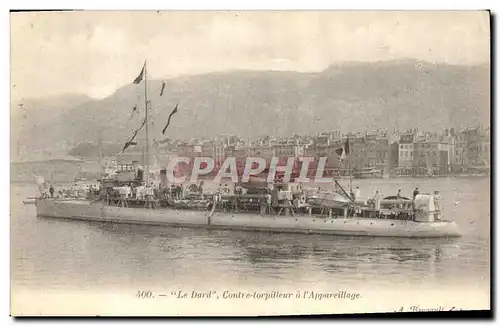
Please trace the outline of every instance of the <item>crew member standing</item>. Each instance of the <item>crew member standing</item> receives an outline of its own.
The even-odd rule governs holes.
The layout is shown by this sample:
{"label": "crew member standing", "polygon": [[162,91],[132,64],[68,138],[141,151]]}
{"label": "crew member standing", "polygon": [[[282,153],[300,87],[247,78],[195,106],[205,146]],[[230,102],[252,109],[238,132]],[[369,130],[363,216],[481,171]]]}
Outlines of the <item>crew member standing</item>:
{"label": "crew member standing", "polygon": [[435,214],[435,218],[436,220],[440,220],[441,213],[440,206],[440,200],[441,200],[440,196],[439,191],[435,191],[434,194],[433,198],[434,204]]}
{"label": "crew member standing", "polygon": [[397,197],[398,200],[402,198],[401,191],[403,190],[399,189],[398,188]]}
{"label": "crew member standing", "polygon": [[354,196],[353,200],[358,200],[360,197],[360,190],[358,185],[354,191],[353,196],[354,194],[353,198]]}
{"label": "crew member standing", "polygon": [[402,189],[398,189],[397,196],[396,195],[398,203],[397,204],[397,208],[402,208],[402,204],[398,202],[402,199],[401,190]]}
{"label": "crew member standing", "polygon": [[51,184],[49,190],[51,198],[53,198],[54,194],[54,189],[52,185]]}
{"label": "crew member standing", "polygon": [[375,193],[374,198],[373,196],[374,202],[375,210],[380,210],[381,198],[381,197],[378,190],[376,190]]}
{"label": "crew member standing", "polygon": [[266,203],[269,214],[270,215],[271,215],[271,211],[272,199],[271,190],[270,192],[269,188],[266,194]]}
{"label": "crew member standing", "polygon": [[413,199],[414,201],[416,197],[419,193],[419,190],[417,186],[413,192]]}

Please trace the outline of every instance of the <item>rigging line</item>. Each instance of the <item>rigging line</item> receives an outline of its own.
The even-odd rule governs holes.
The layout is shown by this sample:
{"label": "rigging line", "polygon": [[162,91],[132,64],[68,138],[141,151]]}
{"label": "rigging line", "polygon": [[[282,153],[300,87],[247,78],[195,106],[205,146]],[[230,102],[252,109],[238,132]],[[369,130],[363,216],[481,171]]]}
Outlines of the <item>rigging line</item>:
{"label": "rigging line", "polygon": [[142,124],[141,125],[135,132],[137,134],[144,126],[146,122],[146,119],[144,119]]}
{"label": "rigging line", "polygon": [[137,135],[138,132],[144,127],[146,120],[145,118],[143,121],[143,122],[140,127],[133,132],[133,135],[129,141],[130,142],[134,140]]}
{"label": "rigging line", "polygon": [[132,136],[125,144],[126,144],[124,148],[123,148],[121,152],[122,154],[129,145],[127,144],[131,144],[134,140],[138,133],[144,126],[146,122],[146,120],[145,118],[141,126],[136,130],[134,132]]}

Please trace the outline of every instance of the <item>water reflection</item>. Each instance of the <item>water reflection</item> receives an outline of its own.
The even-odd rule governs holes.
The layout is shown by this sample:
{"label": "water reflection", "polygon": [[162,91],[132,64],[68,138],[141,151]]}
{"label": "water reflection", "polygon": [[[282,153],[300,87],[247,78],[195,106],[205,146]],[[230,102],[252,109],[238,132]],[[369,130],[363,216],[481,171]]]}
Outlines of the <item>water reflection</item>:
{"label": "water reflection", "polygon": [[227,262],[235,267],[245,265],[256,270],[281,270],[304,265],[315,265],[327,273],[343,272],[348,273],[361,268],[378,265],[391,265],[395,268],[410,269],[418,265],[418,270],[433,276],[437,265],[444,260],[452,258],[458,240],[454,238],[422,239],[359,237],[317,235],[277,234],[261,232],[247,232],[161,227],[99,223],[91,226],[108,235],[123,247],[132,247],[128,253],[140,260],[142,264],[148,264],[154,261],[155,251],[159,251],[171,261],[192,259],[203,260],[208,256],[222,263]]}
{"label": "water reflection", "polygon": [[[446,203],[446,214],[464,228],[465,237],[449,239],[425,239],[381,238],[229,231],[134,225],[36,218],[33,205],[22,205],[22,199],[29,195],[22,191],[12,203],[11,236],[12,278],[21,284],[42,289],[49,287],[69,288],[88,287],[144,287],[148,288],[178,286],[183,284],[187,287],[225,285],[231,282],[238,285],[278,286],[283,284],[296,287],[321,283],[345,285],[351,282],[355,284],[378,284],[389,285],[395,282],[417,284],[463,284],[463,278],[476,283],[489,281],[490,256],[489,227],[489,197],[483,194],[488,184],[480,180],[463,182],[458,180],[418,181],[421,188],[448,189],[442,196],[450,200],[459,195],[460,204]],[[390,189],[397,188],[404,180],[388,180],[376,187],[390,194]],[[11,191],[14,198],[20,191]]]}

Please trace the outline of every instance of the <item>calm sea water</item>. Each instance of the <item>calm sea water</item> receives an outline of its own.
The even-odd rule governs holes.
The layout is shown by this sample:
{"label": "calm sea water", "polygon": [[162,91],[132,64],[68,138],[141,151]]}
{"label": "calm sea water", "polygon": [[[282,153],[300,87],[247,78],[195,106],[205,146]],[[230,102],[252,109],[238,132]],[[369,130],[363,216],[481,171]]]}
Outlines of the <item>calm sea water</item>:
{"label": "calm sea water", "polygon": [[42,290],[144,289],[164,289],[173,285],[189,287],[215,287],[234,283],[243,286],[290,286],[303,287],[318,284],[365,284],[369,286],[390,286],[396,282],[418,286],[457,285],[467,283],[485,287],[489,292],[490,271],[490,180],[486,178],[448,178],[444,179],[394,179],[354,181],[353,186],[359,185],[363,195],[370,195],[376,187],[385,195],[395,194],[398,188],[402,188],[404,194],[409,196],[416,185],[422,192],[441,191],[446,218],[456,220],[464,233],[461,239],[408,239],[282,234],[161,227],[70,221],[36,217],[35,206],[21,203],[26,196],[36,195],[36,187],[24,185],[13,185],[11,189],[11,277],[13,287]]}

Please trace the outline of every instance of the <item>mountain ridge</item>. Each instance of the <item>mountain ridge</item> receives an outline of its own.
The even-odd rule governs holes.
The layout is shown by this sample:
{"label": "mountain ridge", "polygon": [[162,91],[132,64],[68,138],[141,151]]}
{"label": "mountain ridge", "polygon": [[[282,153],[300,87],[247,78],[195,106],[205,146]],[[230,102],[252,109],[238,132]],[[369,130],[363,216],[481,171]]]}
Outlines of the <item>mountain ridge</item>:
{"label": "mountain ridge", "polygon": [[[148,80],[149,98],[152,103],[152,112],[151,138],[211,138],[219,134],[233,134],[243,138],[267,135],[288,136],[295,134],[313,134],[325,130],[340,129],[344,131],[384,128],[395,129],[421,128],[434,130],[489,122],[490,78],[488,65],[463,66],[436,64],[423,61],[406,59],[379,63],[353,63],[341,65],[331,65],[321,72],[309,72],[241,70],[182,76],[164,80],[167,84],[164,95],[159,97],[162,79]],[[81,142],[95,141],[99,138],[109,141],[124,142],[141,123],[144,110],[144,86],[130,83],[119,88],[111,95],[102,99],[75,100],[73,105],[66,104],[64,110],[60,109],[35,129],[28,123],[22,125],[13,120],[14,132],[17,140],[24,144],[29,143],[34,147],[64,152]],[[179,111],[174,117],[165,136],[160,133],[176,101],[180,100]],[[133,111],[134,105],[138,105],[138,110]]]}

